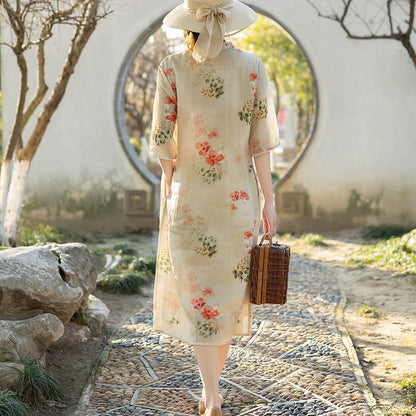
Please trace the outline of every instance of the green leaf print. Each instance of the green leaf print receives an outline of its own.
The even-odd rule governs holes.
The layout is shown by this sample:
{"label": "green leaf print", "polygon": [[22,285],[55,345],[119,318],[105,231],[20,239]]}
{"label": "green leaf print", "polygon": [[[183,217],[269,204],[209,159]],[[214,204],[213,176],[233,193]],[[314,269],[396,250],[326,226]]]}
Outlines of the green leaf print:
{"label": "green leaf print", "polygon": [[266,100],[265,98],[259,99],[256,98],[254,102],[254,107],[252,119],[258,120],[263,119],[267,116],[267,111],[268,113]]}
{"label": "green leaf print", "polygon": [[201,176],[204,182],[209,184],[213,183],[222,178],[223,174],[223,169],[221,165],[216,165],[218,166],[207,168],[201,167],[197,167],[195,171],[195,172]]}
{"label": "green leaf print", "polygon": [[158,146],[159,146],[166,143],[166,140],[170,139],[172,131],[171,128],[166,128],[164,124],[164,122],[161,122],[155,129],[153,133],[153,139]]}
{"label": "green leaf print", "polygon": [[216,247],[217,245],[217,239],[212,236],[208,235],[201,234],[198,238],[198,240],[201,244],[194,248],[194,250],[197,254],[206,255],[210,257],[212,257],[217,251]]}
{"label": "green leaf print", "polygon": [[174,324],[179,324],[179,319],[175,317],[172,317],[168,322],[170,323],[168,324],[172,324],[176,323]]}
{"label": "green leaf print", "polygon": [[241,121],[247,122],[249,125],[253,116],[254,97],[251,98],[245,103],[241,111],[238,112],[239,117]]}
{"label": "green leaf print", "polygon": [[241,281],[248,282],[249,278],[249,255],[245,255],[243,258],[242,257],[234,270],[233,269],[233,274],[235,279],[240,279]]}
{"label": "green leaf print", "polygon": [[205,96],[219,98],[224,92],[224,81],[225,80],[220,77],[213,77],[212,75],[208,75],[204,82],[208,84],[208,88],[203,88],[200,92]]}
{"label": "green leaf print", "polygon": [[218,330],[218,323],[212,320],[209,321],[204,321],[206,322],[201,321],[197,321],[197,328],[199,332],[199,334],[205,337],[208,337],[214,335],[212,334],[217,334]]}

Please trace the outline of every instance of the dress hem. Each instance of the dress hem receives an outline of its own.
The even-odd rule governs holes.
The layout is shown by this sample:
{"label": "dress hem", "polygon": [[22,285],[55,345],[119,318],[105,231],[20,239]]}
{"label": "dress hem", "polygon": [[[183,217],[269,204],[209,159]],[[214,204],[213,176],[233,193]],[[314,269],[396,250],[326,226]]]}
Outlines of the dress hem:
{"label": "dress hem", "polygon": [[228,340],[223,342],[216,342],[215,344],[211,343],[192,342],[182,337],[180,337],[164,329],[159,329],[154,326],[152,326],[152,330],[157,333],[167,335],[180,341],[192,345],[223,345],[231,341],[233,337],[242,336],[252,337],[252,333],[248,334],[239,334],[237,333],[233,334],[231,338],[228,338]]}

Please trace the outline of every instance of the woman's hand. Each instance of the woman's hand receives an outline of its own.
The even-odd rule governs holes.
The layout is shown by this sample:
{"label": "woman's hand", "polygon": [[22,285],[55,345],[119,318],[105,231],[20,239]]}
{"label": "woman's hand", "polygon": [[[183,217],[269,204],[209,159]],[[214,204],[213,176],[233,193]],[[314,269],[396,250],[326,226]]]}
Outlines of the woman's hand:
{"label": "woman's hand", "polygon": [[269,233],[270,237],[273,237],[277,232],[277,228],[279,220],[274,205],[273,201],[265,201],[262,208],[261,213],[263,221],[264,226],[263,227],[265,233]]}

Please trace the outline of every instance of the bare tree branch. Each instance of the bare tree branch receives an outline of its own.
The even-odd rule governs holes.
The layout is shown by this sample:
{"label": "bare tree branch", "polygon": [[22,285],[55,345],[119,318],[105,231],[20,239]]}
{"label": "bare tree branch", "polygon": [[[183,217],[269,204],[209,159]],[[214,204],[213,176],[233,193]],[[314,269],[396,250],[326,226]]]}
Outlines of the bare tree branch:
{"label": "bare tree branch", "polygon": [[38,119],[31,136],[28,141],[27,145],[17,153],[17,160],[27,160],[31,161],[40,143],[47,126],[53,114],[57,108],[64,95],[67,85],[82,52],[89,38],[93,32],[97,23],[96,17],[100,0],[91,0],[85,2],[82,7],[82,20],[83,24],[77,26],[72,38],[70,49],[58,80],[50,97],[45,104],[42,112]]}
{"label": "bare tree branch", "polygon": [[[383,3],[375,2],[365,2],[366,7],[368,3],[373,7],[378,9],[375,15],[369,18],[365,13],[354,9],[355,4],[355,0],[344,0],[338,1],[340,11],[334,10],[334,2],[331,2],[331,12],[323,12],[321,8],[316,5],[316,0],[307,0],[310,5],[316,10],[319,16],[339,23],[342,28],[349,38],[354,39],[366,40],[375,39],[392,39],[400,42],[406,50],[416,69],[416,51],[411,38],[412,33],[416,33],[415,20],[415,10],[416,0],[409,0],[409,10],[404,9],[399,0],[387,0]],[[353,18],[358,19],[367,30],[369,34],[362,34],[351,28],[352,25],[351,20]],[[397,7],[401,13],[407,15],[408,19],[405,18],[400,21],[396,21],[394,16],[393,7]],[[376,19],[378,22],[378,26],[375,30],[370,23],[374,23]],[[378,17],[379,12],[384,13],[384,19]],[[399,24],[404,24],[407,28],[403,31]],[[396,28],[393,27],[396,23]]]}

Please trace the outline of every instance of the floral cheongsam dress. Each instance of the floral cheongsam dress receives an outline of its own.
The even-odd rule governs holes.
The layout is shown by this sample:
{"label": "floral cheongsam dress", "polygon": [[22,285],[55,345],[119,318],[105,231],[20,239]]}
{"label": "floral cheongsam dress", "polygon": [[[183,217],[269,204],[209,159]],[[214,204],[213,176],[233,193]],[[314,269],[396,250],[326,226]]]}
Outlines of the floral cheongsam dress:
{"label": "floral cheongsam dress", "polygon": [[221,345],[231,340],[233,336],[250,336],[252,332],[252,306],[250,302],[248,281],[251,250],[257,242],[261,216],[258,182],[254,171],[253,158],[271,150],[279,144],[279,133],[274,104],[268,90],[268,83],[263,63],[258,56],[241,50],[228,40],[218,56],[203,63],[197,63],[187,50],[167,56],[159,65],[153,113],[150,151],[158,157],[176,161],[172,181],[171,193],[167,195],[164,173],[161,178],[158,250],[153,301],[153,329],[194,345]]}

